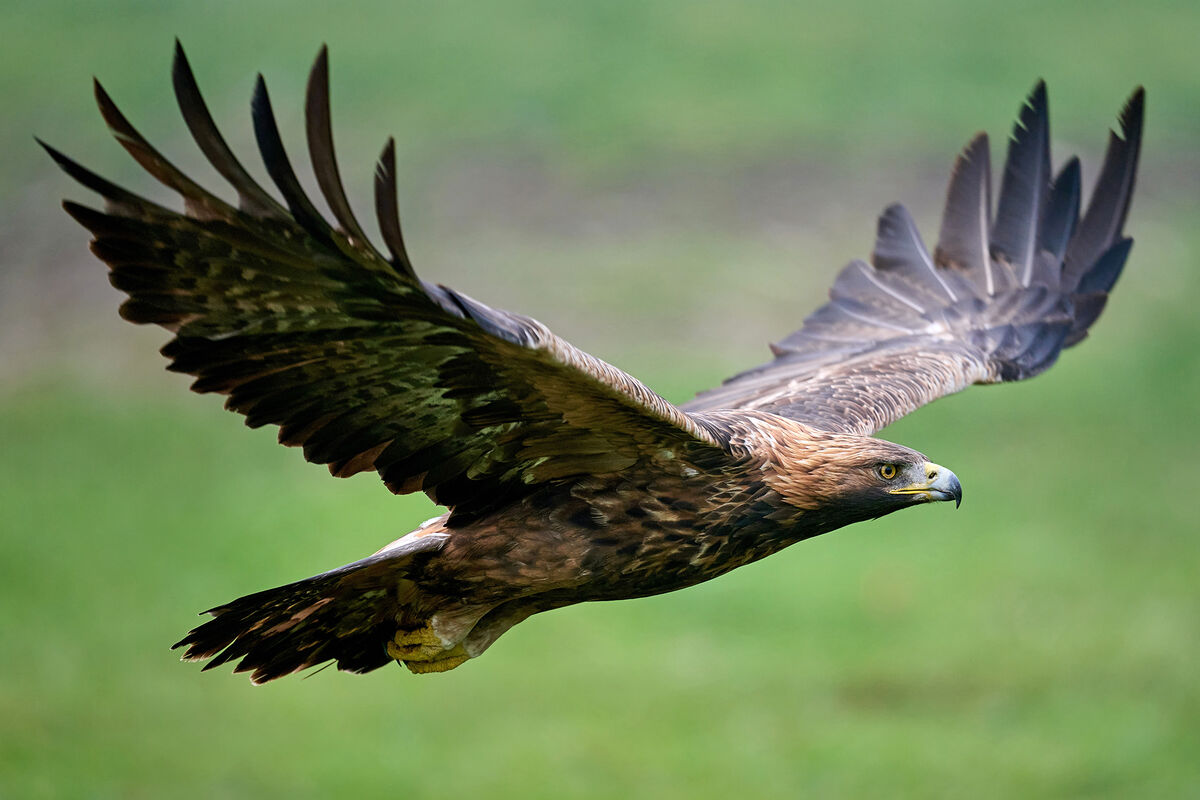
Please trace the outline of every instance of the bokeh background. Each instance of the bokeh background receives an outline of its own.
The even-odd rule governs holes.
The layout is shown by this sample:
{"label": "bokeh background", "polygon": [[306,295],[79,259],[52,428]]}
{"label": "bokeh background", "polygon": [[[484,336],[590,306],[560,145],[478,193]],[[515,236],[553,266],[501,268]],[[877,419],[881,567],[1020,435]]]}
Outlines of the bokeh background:
{"label": "bokeh background", "polygon": [[[45,2],[0,4],[0,510],[0,796],[9,797],[900,797],[1180,797],[1200,794],[1200,552],[1198,541],[1200,346],[1200,5],[1175,2],[746,2],[271,3]],[[303,163],[300,114],[306,69],[322,41],[331,47],[336,138],[351,199],[367,213],[372,163],[387,134],[397,135],[408,246],[423,275],[532,316],[677,401],[760,359],[820,301],[836,268],[869,252],[876,213],[903,199],[932,240],[953,155],[978,128],[992,132],[995,162],[1022,98],[1039,76],[1049,81],[1056,162],[1079,152],[1089,186],[1120,104],[1139,82],[1149,89],[1143,167],[1128,230],[1138,240],[1125,275],[1092,337],[1035,382],[966,392],[919,412],[884,433],[957,470],[967,490],[963,508],[922,508],[822,537],[692,590],[646,600],[568,608],[519,625],[480,660],[445,675],[415,677],[394,666],[360,678],[328,671],[259,688],[227,672],[202,674],[167,650],[209,605],[359,558],[434,513],[425,498],[393,498],[370,475],[338,482],[168,374],[154,351],[167,336],[117,319],[118,297],[58,200],[96,200],[56,171],[31,140],[35,133],[110,177],[171,201],[107,136],[90,98],[93,73],[152,142],[216,189],[220,183],[186,135],[169,90],[172,37],[182,37],[215,115],[239,151],[251,147],[248,101],[254,72],[264,71],[296,162]]]}

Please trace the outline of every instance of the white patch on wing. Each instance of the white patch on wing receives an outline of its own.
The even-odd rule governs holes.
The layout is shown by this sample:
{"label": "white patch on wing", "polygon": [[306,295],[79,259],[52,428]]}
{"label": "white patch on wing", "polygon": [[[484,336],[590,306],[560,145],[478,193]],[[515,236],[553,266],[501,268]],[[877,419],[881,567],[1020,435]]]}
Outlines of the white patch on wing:
{"label": "white patch on wing", "polygon": [[432,542],[420,542],[419,548],[417,545],[419,540],[428,536],[436,536],[443,540],[449,536],[444,531],[443,524],[449,514],[443,514],[424,521],[418,528],[383,547],[372,556],[385,555],[401,555],[411,551],[431,549]]}

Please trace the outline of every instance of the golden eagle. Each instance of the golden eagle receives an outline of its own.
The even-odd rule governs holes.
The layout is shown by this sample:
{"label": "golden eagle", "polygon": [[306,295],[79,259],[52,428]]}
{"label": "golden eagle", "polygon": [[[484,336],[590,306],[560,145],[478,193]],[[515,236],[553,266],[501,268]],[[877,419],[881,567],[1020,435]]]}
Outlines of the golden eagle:
{"label": "golden eagle", "polygon": [[531,318],[487,306],[453,289],[418,278],[406,252],[397,212],[394,143],[389,139],[375,172],[375,204],[385,253],[371,244],[346,200],[332,146],[326,50],[319,52],[307,85],[306,128],[312,167],[336,226],[305,195],[284,149],[261,75],[254,91],[251,114],[258,147],[282,204],[253,180],[219,134],[178,44],[172,75],[180,111],[202,152],[238,194],[235,208],[185,176],[139,134],[96,83],[99,110],[119,142],[150,174],[183,197],[182,214],[114,185],[52,148],[46,150],[70,176],[105,199],[102,212],[67,200],[65,210],[94,235],[91,250],[111,267],[111,284],[128,294],[120,315],[134,323],[157,323],[175,335],[163,349],[171,370],[195,376],[194,391],[220,393],[249,426],[279,425],[279,439],[340,477],[375,470],[393,493],[422,491],[449,511],[366,558],[315,577],[227,602],[176,645],[209,668],[232,661],[258,683],[332,660],[343,670],[366,673],[396,659],[415,672],[446,671],[482,653],[505,631],[535,613],[587,601],[647,596],[695,585],[810,537],[921,503],[962,499],[958,478],[914,450],[871,437],[873,433],[924,404],[971,385],[1022,380],[1049,368],[1063,349],[1081,341],[1102,310],[1131,248],[1122,230],[1133,190],[1142,130],[1144,92],[1136,89],[1122,112],[1085,213],[1078,159],[1051,173],[1046,90],[1039,82],[1019,112],[993,212],[988,139],[976,135],[955,163],[936,249],[929,253],[905,207],[893,204],[880,216],[872,260],[851,262],[836,276],[828,301],[772,348],[774,358],[677,407],[629,375],[573,347]]}

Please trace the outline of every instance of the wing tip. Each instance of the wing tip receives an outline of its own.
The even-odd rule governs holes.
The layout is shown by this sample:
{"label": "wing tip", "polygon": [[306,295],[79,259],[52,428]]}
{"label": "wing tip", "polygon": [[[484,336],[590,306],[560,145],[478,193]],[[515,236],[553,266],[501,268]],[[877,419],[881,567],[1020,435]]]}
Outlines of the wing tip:
{"label": "wing tip", "polygon": [[987,132],[981,130],[972,135],[971,137],[959,152],[955,165],[956,172],[960,163],[971,163],[981,150],[987,149],[990,155],[990,138]]}
{"label": "wing tip", "polygon": [[195,82],[194,73],[191,66],[179,37],[175,37],[174,44],[171,72],[173,81],[175,85],[177,94],[180,80],[189,80],[193,85]]}
{"label": "wing tip", "polygon": [[1043,78],[1038,78],[1034,85],[1025,96],[1019,108],[1009,136],[1010,143],[1018,143],[1024,140],[1032,133],[1048,139],[1049,117],[1047,84]]}
{"label": "wing tip", "polygon": [[98,78],[93,77],[93,96],[101,115],[110,131],[122,145],[128,147],[128,144],[141,138],[126,117],[119,109]]}
{"label": "wing tip", "polygon": [[1026,102],[1027,106],[1035,110],[1039,110],[1044,113],[1047,109],[1048,103],[1048,93],[1047,84],[1044,78],[1039,77],[1030,91],[1027,97]]}
{"label": "wing tip", "polygon": [[257,107],[265,106],[265,112],[271,111],[268,91],[263,73],[257,71],[255,80],[251,103],[252,103],[252,110]]}
{"label": "wing tip", "polygon": [[1118,122],[1121,128],[1122,139],[1128,141],[1135,136],[1140,136],[1144,120],[1146,90],[1144,86],[1139,84],[1134,89],[1123,106],[1118,118]]}
{"label": "wing tip", "polygon": [[307,88],[310,99],[315,89],[322,88],[327,98],[328,95],[329,69],[329,59],[327,46],[323,44],[319,48],[309,72]]}
{"label": "wing tip", "polygon": [[46,152],[59,167],[65,170],[68,163],[74,163],[72,160],[59,150],[51,145],[39,136],[35,134],[33,137],[34,141]]}
{"label": "wing tip", "polygon": [[900,202],[894,202],[887,205],[881,213],[878,221],[882,224],[885,220],[889,222],[898,221],[911,221],[912,218],[910,213],[904,204]]}

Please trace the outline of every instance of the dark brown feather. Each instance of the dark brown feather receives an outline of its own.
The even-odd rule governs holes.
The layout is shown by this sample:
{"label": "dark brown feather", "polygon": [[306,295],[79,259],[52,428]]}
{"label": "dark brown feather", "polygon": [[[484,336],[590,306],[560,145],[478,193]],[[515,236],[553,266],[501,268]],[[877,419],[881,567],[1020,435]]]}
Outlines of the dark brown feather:
{"label": "dark brown feather", "polygon": [[253,216],[287,219],[287,212],[253,180],[232,152],[217,128],[201,95],[193,71],[177,38],[172,71],[173,85],[179,108],[196,143],[212,165],[237,191],[241,210]]}
{"label": "dark brown feather", "polygon": [[409,259],[403,238],[398,210],[397,199],[395,149],[394,139],[389,138],[378,160],[375,175],[375,192],[377,216],[380,232],[391,254],[391,263],[398,271],[413,279],[417,277]]}
{"label": "dark brown feather", "polygon": [[308,144],[313,168],[319,186],[343,232],[359,246],[371,246],[355,217],[347,200],[338,169],[332,138],[332,125],[330,115],[328,60],[327,47],[322,46],[310,74],[306,96],[306,125]]}

